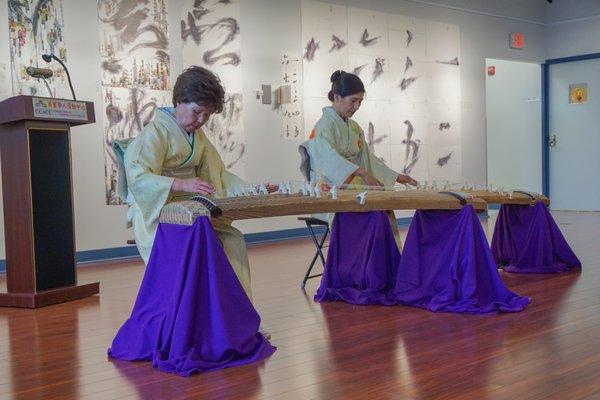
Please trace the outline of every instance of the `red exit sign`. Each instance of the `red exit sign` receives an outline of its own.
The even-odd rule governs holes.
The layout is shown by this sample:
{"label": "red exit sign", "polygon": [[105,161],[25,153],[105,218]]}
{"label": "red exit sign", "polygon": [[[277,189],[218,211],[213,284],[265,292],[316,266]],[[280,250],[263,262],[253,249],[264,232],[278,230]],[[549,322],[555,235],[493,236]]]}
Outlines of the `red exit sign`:
{"label": "red exit sign", "polygon": [[510,35],[509,42],[510,48],[519,49],[523,49],[525,46],[525,37],[523,33],[511,33]]}

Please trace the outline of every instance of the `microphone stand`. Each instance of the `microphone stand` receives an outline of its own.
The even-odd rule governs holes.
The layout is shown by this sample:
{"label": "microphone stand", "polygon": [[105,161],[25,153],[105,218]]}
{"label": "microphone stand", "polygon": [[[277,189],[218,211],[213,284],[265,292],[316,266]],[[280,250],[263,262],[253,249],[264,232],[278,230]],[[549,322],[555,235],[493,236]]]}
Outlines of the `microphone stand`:
{"label": "microphone stand", "polygon": [[76,100],[76,98],[72,84],[69,72],[65,64],[57,57],[53,54],[44,54],[43,53],[42,58],[45,62],[50,63],[52,59],[54,59],[59,62],[65,71],[66,73],[69,85],[73,98],[73,100]]}
{"label": "microphone stand", "polygon": [[51,98],[54,97],[53,95],[50,87],[47,80],[46,79],[42,77],[43,78],[39,78],[42,79],[49,93]]}

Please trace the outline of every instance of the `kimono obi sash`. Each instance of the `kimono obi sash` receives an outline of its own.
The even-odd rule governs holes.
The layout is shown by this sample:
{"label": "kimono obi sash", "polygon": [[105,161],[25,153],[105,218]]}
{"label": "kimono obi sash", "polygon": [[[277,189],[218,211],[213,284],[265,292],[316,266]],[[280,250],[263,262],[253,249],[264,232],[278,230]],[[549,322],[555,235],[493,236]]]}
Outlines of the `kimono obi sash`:
{"label": "kimono obi sash", "polygon": [[196,166],[180,166],[172,169],[163,168],[161,175],[169,177],[183,179],[196,177]]}
{"label": "kimono obi sash", "polygon": [[[196,166],[180,166],[171,169],[163,168],[161,175],[174,178],[182,179],[195,178],[196,176]],[[192,197],[197,194],[193,193],[179,192],[171,192],[169,198],[168,202],[189,200]]]}

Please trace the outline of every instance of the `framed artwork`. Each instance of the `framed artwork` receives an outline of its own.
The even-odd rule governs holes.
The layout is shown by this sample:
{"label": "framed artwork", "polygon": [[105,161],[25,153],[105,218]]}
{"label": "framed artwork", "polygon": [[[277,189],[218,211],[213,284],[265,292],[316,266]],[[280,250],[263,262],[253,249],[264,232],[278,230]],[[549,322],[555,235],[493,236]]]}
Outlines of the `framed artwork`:
{"label": "framed artwork", "polygon": [[575,84],[569,84],[569,104],[575,104],[586,103],[588,100],[588,94],[587,83],[579,83]]}

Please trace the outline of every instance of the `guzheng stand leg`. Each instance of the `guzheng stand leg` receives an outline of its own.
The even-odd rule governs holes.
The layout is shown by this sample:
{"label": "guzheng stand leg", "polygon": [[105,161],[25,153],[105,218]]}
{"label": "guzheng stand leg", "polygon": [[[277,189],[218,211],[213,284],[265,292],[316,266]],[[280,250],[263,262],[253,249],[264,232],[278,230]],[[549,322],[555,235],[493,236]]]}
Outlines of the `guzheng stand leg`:
{"label": "guzheng stand leg", "polygon": [[574,268],[581,267],[581,263],[569,246],[546,206],[542,202],[538,202],[534,205],[502,205],[498,215],[491,246],[492,253],[497,265],[504,265],[504,271],[519,273],[553,273],[569,271]]}
{"label": "guzheng stand leg", "polygon": [[215,234],[208,217],[198,217],[191,226],[163,223],[159,224],[148,265],[131,316],[119,330],[108,352],[110,357],[121,360],[152,361],[153,366],[163,371],[185,376],[197,373],[256,362],[269,356],[276,350],[259,332],[260,318],[244,291],[229,262]]}
{"label": "guzheng stand leg", "polygon": [[462,210],[450,211],[416,211],[408,232],[399,266],[393,297],[399,304],[418,307],[433,311],[479,314],[502,312],[515,312],[523,310],[529,303],[530,299],[516,295],[505,287],[498,273],[479,219],[470,205],[465,205]]}
{"label": "guzheng stand leg", "polygon": [[394,286],[400,255],[390,223],[388,215],[383,210],[373,212],[337,213],[334,218],[331,231],[328,254],[320,286],[315,296],[315,301],[321,302],[330,301],[342,301],[354,304],[366,305],[371,304],[390,304],[386,296]]}
{"label": "guzheng stand leg", "polygon": [[[325,243],[330,231],[328,222],[317,218],[309,217],[299,217],[297,219],[305,222],[311,238],[316,249],[315,253],[312,259],[301,283],[300,288],[304,291],[307,281],[310,279],[322,276],[324,274],[320,273],[311,275],[311,272],[319,257],[324,268],[325,264],[325,258],[323,254],[323,248],[328,247]],[[314,227],[319,226],[324,227],[324,231],[320,239],[318,239]]]}

